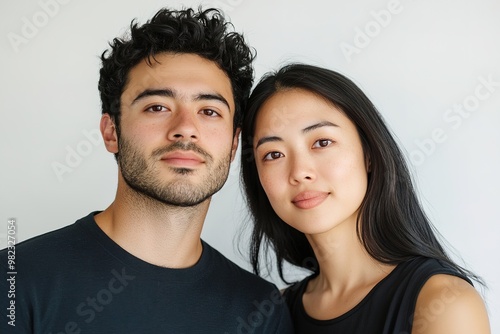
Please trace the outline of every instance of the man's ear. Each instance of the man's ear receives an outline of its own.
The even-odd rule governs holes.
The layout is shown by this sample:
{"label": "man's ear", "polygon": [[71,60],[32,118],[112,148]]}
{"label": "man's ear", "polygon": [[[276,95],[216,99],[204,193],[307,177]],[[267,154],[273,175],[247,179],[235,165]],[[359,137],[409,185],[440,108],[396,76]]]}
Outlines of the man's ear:
{"label": "man's ear", "polygon": [[235,157],[239,142],[239,137],[241,130],[241,128],[237,127],[239,128],[236,128],[233,139],[233,142],[231,150],[231,162],[233,162]]}
{"label": "man's ear", "polygon": [[104,142],[107,151],[114,154],[118,153],[118,138],[116,128],[112,119],[110,115],[106,113],[102,115],[100,123],[100,129]]}

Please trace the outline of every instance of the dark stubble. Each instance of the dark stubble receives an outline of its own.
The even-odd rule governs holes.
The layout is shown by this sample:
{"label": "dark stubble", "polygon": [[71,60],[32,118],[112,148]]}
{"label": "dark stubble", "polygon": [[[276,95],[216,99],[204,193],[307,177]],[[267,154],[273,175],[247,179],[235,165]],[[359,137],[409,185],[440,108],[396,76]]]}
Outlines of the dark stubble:
{"label": "dark stubble", "polygon": [[[162,148],[156,149],[147,159],[143,156],[141,151],[128,140],[122,137],[119,141],[118,163],[123,177],[128,186],[135,191],[152,199],[168,205],[185,207],[194,206],[203,202],[221,189],[228,177],[231,159],[231,149],[229,149],[228,154],[218,161],[214,161],[213,157],[207,152],[191,142],[178,142]],[[192,151],[202,156],[205,160],[206,172],[200,184],[193,184],[187,177],[195,173],[194,169],[169,167],[172,172],[178,175],[177,179],[169,181],[162,180],[161,175],[160,157],[167,153],[176,150]]]}

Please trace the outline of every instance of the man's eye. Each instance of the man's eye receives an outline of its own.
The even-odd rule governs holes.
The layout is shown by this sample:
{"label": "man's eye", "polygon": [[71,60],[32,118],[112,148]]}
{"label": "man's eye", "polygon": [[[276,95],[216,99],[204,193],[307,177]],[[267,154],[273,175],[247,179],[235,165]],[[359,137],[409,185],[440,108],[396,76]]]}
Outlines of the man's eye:
{"label": "man's eye", "polygon": [[319,139],[321,140],[317,140],[313,145],[313,148],[321,148],[326,147],[333,143],[333,141],[329,139]]}
{"label": "man's eye", "polygon": [[207,116],[209,116],[213,117],[220,116],[220,114],[215,111],[211,109],[202,109],[201,112],[202,113]]}
{"label": "man's eye", "polygon": [[275,160],[284,156],[282,153],[276,151],[268,153],[264,156],[263,160]]}
{"label": "man's eye", "polygon": [[153,106],[152,106],[146,109],[146,111],[153,112],[161,112],[166,110],[166,107],[159,105],[155,105]]}

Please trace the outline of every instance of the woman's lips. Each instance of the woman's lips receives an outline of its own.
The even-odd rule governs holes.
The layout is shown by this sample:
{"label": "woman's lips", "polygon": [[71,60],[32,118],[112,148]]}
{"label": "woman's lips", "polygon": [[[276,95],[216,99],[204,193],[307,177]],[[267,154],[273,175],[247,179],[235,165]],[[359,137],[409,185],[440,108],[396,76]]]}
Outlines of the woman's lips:
{"label": "woman's lips", "polygon": [[311,191],[304,191],[295,196],[292,200],[292,203],[297,207],[301,209],[310,209],[315,207],[319,205],[329,196],[329,192]]}

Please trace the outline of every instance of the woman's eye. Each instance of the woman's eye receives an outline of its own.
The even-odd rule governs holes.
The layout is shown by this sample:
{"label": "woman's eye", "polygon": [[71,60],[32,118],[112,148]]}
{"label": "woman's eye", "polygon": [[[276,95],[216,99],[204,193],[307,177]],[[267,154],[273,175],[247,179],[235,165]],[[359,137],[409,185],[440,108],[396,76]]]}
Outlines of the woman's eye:
{"label": "woman's eye", "polygon": [[313,148],[321,148],[326,147],[333,143],[333,141],[328,139],[319,139],[321,140],[317,140],[313,145]]}
{"label": "woman's eye", "polygon": [[282,153],[278,152],[274,151],[276,152],[271,152],[267,154],[264,156],[263,160],[275,160],[284,156]]}
{"label": "woman's eye", "polygon": [[155,112],[161,112],[166,110],[166,107],[165,107],[161,105],[154,105],[146,109],[146,111],[157,113]]}
{"label": "woman's eye", "polygon": [[220,114],[215,111],[211,109],[202,109],[201,112],[206,116],[214,117],[219,116],[219,115]]}

